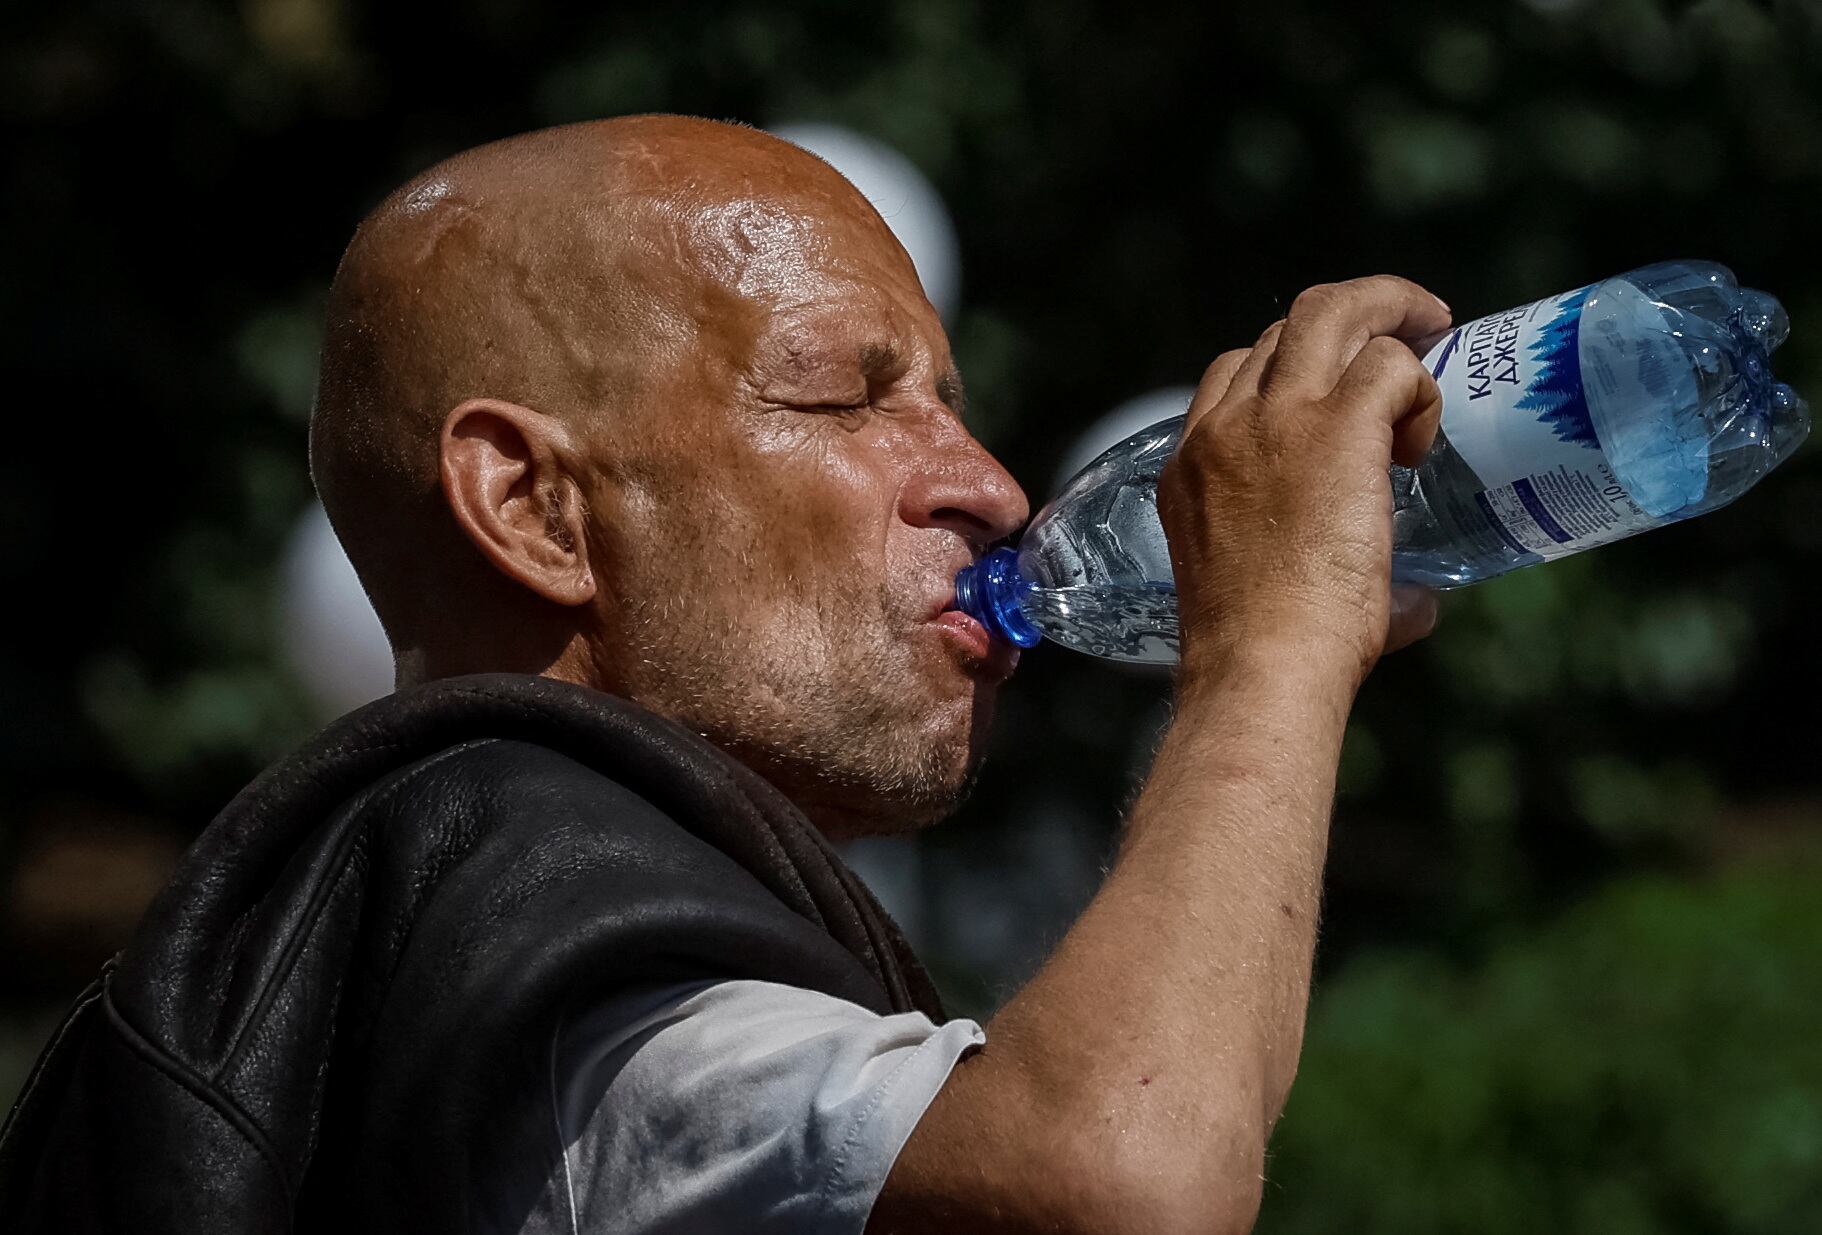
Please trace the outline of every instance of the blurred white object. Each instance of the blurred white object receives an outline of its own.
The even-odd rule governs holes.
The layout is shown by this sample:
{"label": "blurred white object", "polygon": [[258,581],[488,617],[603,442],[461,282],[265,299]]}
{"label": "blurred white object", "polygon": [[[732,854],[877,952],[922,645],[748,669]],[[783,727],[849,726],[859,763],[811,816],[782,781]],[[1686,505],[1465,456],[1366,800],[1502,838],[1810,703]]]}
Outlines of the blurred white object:
{"label": "blurred white object", "polygon": [[282,564],[281,637],[287,660],[327,720],[393,691],[394,659],[383,628],[320,504],[312,501],[293,533]]}
{"label": "blurred white object", "polygon": [[792,123],[774,127],[770,132],[821,157],[843,175],[874,205],[913,261],[927,296],[944,321],[951,320],[959,298],[959,249],[954,227],[943,201],[928,180],[907,158],[885,143],[838,126],[818,123]]}
{"label": "blurred white object", "polygon": [[1195,392],[1194,386],[1183,385],[1159,389],[1125,401],[1094,422],[1080,434],[1063,459],[1052,486],[1052,495],[1059,491],[1068,480],[1105,451],[1140,430],[1158,422],[1184,413]]}

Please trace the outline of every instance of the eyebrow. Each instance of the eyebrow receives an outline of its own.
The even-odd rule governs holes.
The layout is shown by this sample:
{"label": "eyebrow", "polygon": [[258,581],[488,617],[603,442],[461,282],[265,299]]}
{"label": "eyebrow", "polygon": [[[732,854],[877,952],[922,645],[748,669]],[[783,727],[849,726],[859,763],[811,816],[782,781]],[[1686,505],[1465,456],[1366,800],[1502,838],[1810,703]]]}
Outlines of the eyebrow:
{"label": "eyebrow", "polygon": [[870,343],[862,345],[859,351],[859,363],[864,373],[870,377],[886,374],[896,374],[903,369],[902,355],[895,346],[889,343]]}
{"label": "eyebrow", "polygon": [[966,397],[961,377],[958,371],[951,368],[938,377],[936,384],[936,392],[939,397],[959,419],[965,419],[966,405]]}
{"label": "eyebrow", "polygon": [[[902,354],[891,343],[873,343],[862,346],[859,353],[859,363],[864,375],[871,378],[903,373],[904,365]],[[937,396],[959,419],[965,415],[966,401],[962,380],[958,371],[951,367],[937,378],[935,388]]]}

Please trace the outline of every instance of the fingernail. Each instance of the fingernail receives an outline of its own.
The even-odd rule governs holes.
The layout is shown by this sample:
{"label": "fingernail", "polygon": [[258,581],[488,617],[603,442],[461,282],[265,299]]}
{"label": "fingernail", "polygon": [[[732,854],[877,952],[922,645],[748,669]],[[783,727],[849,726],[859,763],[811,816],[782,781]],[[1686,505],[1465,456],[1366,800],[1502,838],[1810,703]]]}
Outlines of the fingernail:
{"label": "fingernail", "polygon": [[1452,310],[1448,303],[1432,293],[1433,298],[1443,311],[1452,317]]}

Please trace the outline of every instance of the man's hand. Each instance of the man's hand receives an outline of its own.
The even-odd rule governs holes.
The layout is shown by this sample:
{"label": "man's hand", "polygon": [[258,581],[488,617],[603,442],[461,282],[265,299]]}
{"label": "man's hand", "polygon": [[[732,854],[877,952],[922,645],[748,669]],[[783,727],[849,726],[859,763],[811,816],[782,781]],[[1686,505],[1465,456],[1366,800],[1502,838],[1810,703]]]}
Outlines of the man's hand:
{"label": "man's hand", "polygon": [[968,1235],[1039,1231],[1076,1235],[1236,1235],[1252,1230],[1261,1194],[1266,1142],[1294,1078],[1303,1029],[1336,767],[1355,689],[1382,649],[1427,631],[1435,608],[1394,621],[1389,590],[1392,459],[1416,464],[1435,433],[1440,398],[1433,380],[1403,342],[1443,328],[1448,310],[1411,282],[1380,277],[1311,290],[1251,350],[1221,357],[1202,382],[1182,444],[1160,479],[1160,510],[1172,549],[1183,623],[1183,668],[1172,722],[1129,818],[1119,857],[1102,888],[1041,970],[990,1022],[986,1046],[960,1061],[903,1148],[870,1214],[869,1235],[936,1230]]}
{"label": "man's hand", "polygon": [[1270,648],[1335,664],[1358,685],[1381,654],[1424,636],[1435,623],[1436,597],[1424,589],[1390,588],[1392,510],[1388,465],[1417,466],[1429,448],[1441,416],[1441,392],[1407,341],[1434,334],[1450,324],[1448,306],[1416,284],[1391,275],[1312,287],[1250,348],[1222,354],[1208,369],[1190,406],[1182,442],[1159,479],[1159,511],[1171,548],[1182,624],[1184,669],[1189,675],[1221,666],[1240,648]]}

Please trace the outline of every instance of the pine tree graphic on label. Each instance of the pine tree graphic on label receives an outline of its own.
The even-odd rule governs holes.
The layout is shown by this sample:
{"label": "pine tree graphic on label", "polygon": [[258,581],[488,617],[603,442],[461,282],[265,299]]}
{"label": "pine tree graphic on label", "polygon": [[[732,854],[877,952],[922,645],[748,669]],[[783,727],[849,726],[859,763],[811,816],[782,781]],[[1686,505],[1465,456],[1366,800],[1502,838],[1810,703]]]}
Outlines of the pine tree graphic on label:
{"label": "pine tree graphic on label", "polygon": [[1519,409],[1536,413],[1539,421],[1549,426],[1559,440],[1598,450],[1599,444],[1583,395],[1579,356],[1579,317],[1591,286],[1569,294],[1559,302],[1557,315],[1540,333],[1529,349],[1537,360],[1537,368],[1524,396],[1514,405]]}

